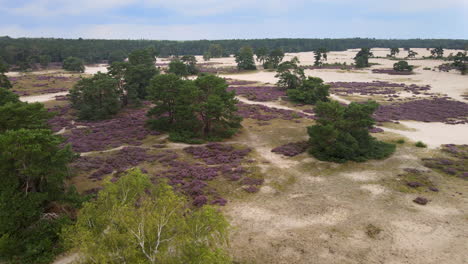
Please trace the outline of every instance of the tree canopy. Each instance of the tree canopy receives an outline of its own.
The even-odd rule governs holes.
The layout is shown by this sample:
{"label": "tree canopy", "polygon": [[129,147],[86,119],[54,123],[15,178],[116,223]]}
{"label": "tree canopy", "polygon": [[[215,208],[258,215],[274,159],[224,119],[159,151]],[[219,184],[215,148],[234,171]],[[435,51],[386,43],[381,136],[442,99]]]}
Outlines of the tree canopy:
{"label": "tree canopy", "polygon": [[264,60],[263,67],[266,69],[276,69],[283,59],[285,55],[283,51],[283,50],[278,48],[273,50],[265,57],[265,62]]}
{"label": "tree canopy", "polygon": [[63,69],[67,71],[78,72],[84,72],[85,69],[83,60],[79,58],[75,57],[69,57],[63,61]]}
{"label": "tree canopy", "polygon": [[0,88],[4,88],[8,89],[12,88],[12,85],[5,73],[8,72],[8,68],[0,59]]}
{"label": "tree canopy", "polygon": [[356,67],[358,68],[362,68],[369,67],[369,57],[373,56],[373,54],[370,50],[370,48],[361,48],[361,49],[356,55],[354,58]]}
{"label": "tree canopy", "polygon": [[255,62],[253,56],[254,56],[253,51],[251,47],[245,46],[240,49],[238,53],[236,53],[235,58],[237,64],[237,68],[240,70],[254,70],[256,69]]}
{"label": "tree canopy", "polygon": [[325,84],[321,78],[315,77],[310,77],[310,76],[306,79],[304,79],[299,87],[295,89],[287,89],[287,95],[289,99],[295,102],[306,104],[314,104],[320,101],[328,101],[329,91],[330,85]]}
{"label": "tree canopy", "polygon": [[121,177],[116,183],[107,182],[95,201],[85,202],[75,225],[65,231],[65,236],[71,246],[77,248],[82,255],[83,260],[98,263],[192,263],[196,264],[201,263],[214,264],[231,263],[229,256],[221,249],[227,240],[227,234],[228,224],[220,212],[210,206],[205,206],[198,209],[191,209],[186,199],[174,192],[171,186],[160,178],[156,184],[152,183],[148,175],[142,173],[138,170],[133,170]]}
{"label": "tree canopy", "polygon": [[411,72],[413,70],[413,66],[408,64],[408,62],[406,61],[399,61],[393,65],[393,69],[396,71],[401,72]]}
{"label": "tree canopy", "polygon": [[54,114],[51,112],[47,111],[41,103],[35,103],[15,102],[15,98],[11,96],[11,101],[4,104],[0,106],[0,133],[3,133],[8,130],[28,129],[32,129],[47,128],[47,120],[51,118]]}
{"label": "tree canopy", "polygon": [[322,47],[323,48],[321,48],[314,50],[314,57],[315,61],[314,62],[314,66],[320,66],[324,63],[322,62],[327,60],[327,53],[328,53],[327,49]]}
{"label": "tree canopy", "polygon": [[454,67],[461,72],[462,76],[463,75],[467,74],[468,70],[468,58],[466,50],[465,52],[459,52],[452,58],[453,60],[452,66]]}
{"label": "tree canopy", "polygon": [[80,119],[91,120],[99,120],[108,118],[118,113],[122,105],[120,100],[121,96],[121,92],[118,85],[118,80],[114,79],[110,75],[99,72],[90,78],[82,78],[70,91],[71,106],[78,110],[78,116]]}
{"label": "tree canopy", "polygon": [[308,127],[309,141],[310,147],[309,152],[315,157],[320,160],[339,162],[354,161],[361,162],[370,159],[382,159],[387,157],[393,153],[395,149],[395,145],[378,141],[370,135],[368,130],[373,126],[375,122],[371,116],[378,106],[376,102],[371,101],[364,103],[351,103],[346,107],[335,101],[329,102],[318,102],[314,110],[318,119],[316,125]]}
{"label": "tree canopy", "polygon": [[169,131],[171,139],[178,141],[185,141],[190,142],[197,139],[207,139],[211,140],[219,138],[223,138],[232,136],[240,126],[241,117],[236,114],[237,109],[235,96],[234,92],[227,92],[227,84],[224,79],[211,75],[201,75],[195,80],[182,80],[177,76],[173,74],[157,75],[152,80],[148,90],[150,99],[156,105],[148,114],[154,118],[148,123],[154,128]]}
{"label": "tree canopy", "polygon": [[304,69],[299,66],[300,61],[296,56],[289,61],[285,61],[278,65],[277,70],[277,74],[274,76],[278,78],[277,86],[282,89],[287,90],[294,89],[298,89],[302,84],[305,78]]}

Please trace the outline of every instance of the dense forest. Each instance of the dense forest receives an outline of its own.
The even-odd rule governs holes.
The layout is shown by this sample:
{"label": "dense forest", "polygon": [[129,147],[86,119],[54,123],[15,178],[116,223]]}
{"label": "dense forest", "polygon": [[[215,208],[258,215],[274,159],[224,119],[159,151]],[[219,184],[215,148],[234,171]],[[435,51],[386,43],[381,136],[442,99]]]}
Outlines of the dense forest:
{"label": "dense forest", "polygon": [[249,46],[254,49],[266,47],[270,50],[280,48],[286,52],[295,52],[310,51],[320,48],[325,48],[330,51],[340,51],[353,48],[372,47],[390,48],[394,47],[407,48],[429,48],[440,47],[450,49],[468,49],[468,40],[434,39],[378,39],[358,38],[336,39],[255,39],[247,40],[243,39],[223,40],[172,41],[166,40],[113,40],[77,39],[29,38],[20,38],[0,37],[0,59],[11,65],[19,65],[23,63],[40,63],[44,61],[57,62],[62,62],[69,57],[77,57],[82,59],[87,63],[95,63],[107,60],[112,61],[119,61],[131,52],[138,49],[147,48],[152,48],[159,57],[166,57],[172,55],[201,55],[210,50],[210,46],[217,44],[221,45],[224,55],[235,54],[242,46]]}

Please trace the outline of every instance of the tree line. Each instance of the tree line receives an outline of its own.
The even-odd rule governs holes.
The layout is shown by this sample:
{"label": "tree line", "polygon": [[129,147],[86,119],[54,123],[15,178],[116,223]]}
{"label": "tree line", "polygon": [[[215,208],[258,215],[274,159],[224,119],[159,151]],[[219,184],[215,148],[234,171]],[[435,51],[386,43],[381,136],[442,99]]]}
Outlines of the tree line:
{"label": "tree line", "polygon": [[281,49],[285,52],[295,52],[312,51],[321,48],[325,48],[330,51],[339,51],[356,48],[371,47],[390,48],[394,47],[409,48],[427,48],[442,47],[448,49],[466,49],[468,45],[468,40],[458,39],[381,39],[359,38],[331,39],[250,39],[215,40],[180,41],[158,40],[114,40],[80,39],[28,38],[20,38],[0,37],[0,56],[6,63],[11,65],[32,64],[36,63],[45,64],[49,62],[62,62],[69,57],[77,57],[88,63],[97,63],[103,61],[119,61],[135,50],[149,48],[153,49],[159,56],[164,57],[175,55],[203,55],[206,59],[234,54],[242,47],[249,46],[256,49],[265,47],[270,50]]}

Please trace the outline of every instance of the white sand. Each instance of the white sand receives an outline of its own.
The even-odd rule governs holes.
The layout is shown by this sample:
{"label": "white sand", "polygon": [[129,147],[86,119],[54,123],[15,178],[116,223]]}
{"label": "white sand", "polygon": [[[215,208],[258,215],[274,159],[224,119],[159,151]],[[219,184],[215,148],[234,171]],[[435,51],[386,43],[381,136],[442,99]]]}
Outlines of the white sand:
{"label": "white sand", "polygon": [[44,102],[48,101],[55,100],[55,96],[61,96],[66,95],[68,94],[68,90],[67,92],[62,92],[46,94],[42,95],[26,96],[20,97],[20,99],[21,101],[30,103],[35,102]]}
{"label": "white sand", "polygon": [[381,127],[386,131],[397,133],[406,137],[414,141],[421,141],[428,145],[428,147],[433,148],[437,148],[443,144],[468,144],[468,124],[464,124],[452,125],[443,123],[433,122],[429,123],[413,121],[401,121],[400,123],[413,130],[410,131],[393,129],[384,127]]}
{"label": "white sand", "polygon": [[106,73],[108,72],[107,67],[110,65],[106,64],[100,64],[97,66],[85,66],[85,74],[95,74],[99,72]]}

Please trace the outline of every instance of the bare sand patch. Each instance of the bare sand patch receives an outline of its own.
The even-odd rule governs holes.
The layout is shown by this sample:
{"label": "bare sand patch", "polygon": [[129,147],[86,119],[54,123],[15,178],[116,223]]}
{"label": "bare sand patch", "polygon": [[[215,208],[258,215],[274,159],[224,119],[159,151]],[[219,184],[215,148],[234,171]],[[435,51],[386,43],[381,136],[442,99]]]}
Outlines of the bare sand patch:
{"label": "bare sand patch", "polygon": [[360,181],[358,182],[369,181],[373,181],[378,179],[376,171],[360,171],[356,172],[348,172],[342,173],[339,175],[354,181]]}
{"label": "bare sand patch", "polygon": [[373,195],[377,196],[383,194],[387,192],[387,191],[382,185],[374,184],[365,184],[367,185],[362,185],[361,184],[360,189],[368,191]]}

